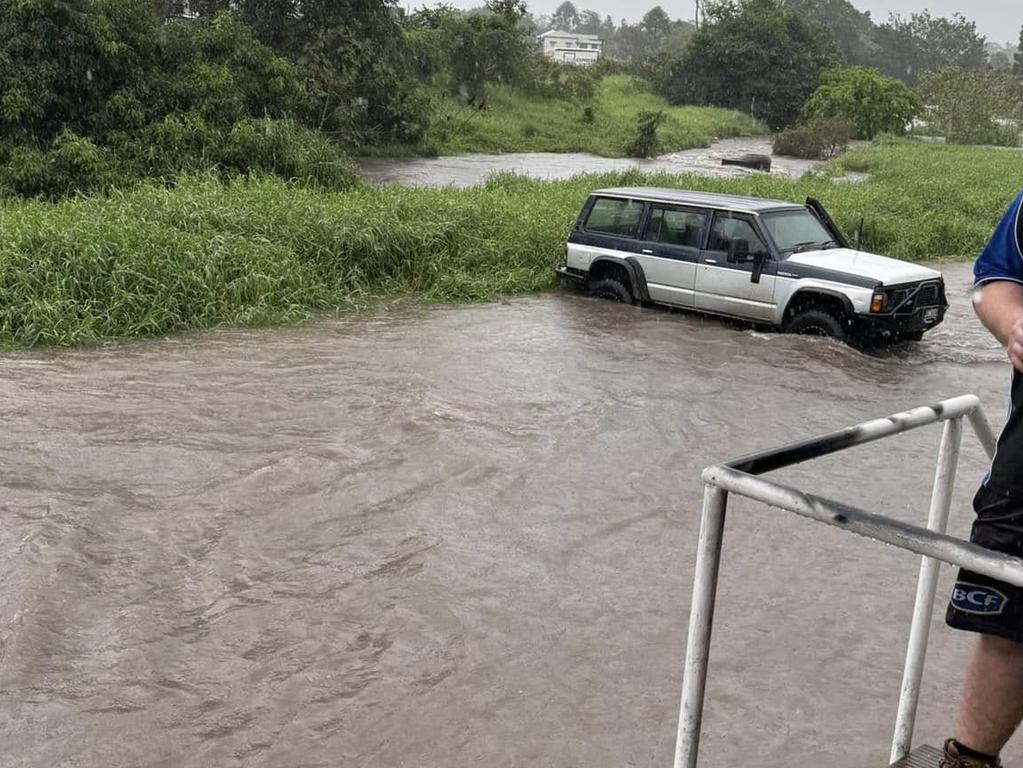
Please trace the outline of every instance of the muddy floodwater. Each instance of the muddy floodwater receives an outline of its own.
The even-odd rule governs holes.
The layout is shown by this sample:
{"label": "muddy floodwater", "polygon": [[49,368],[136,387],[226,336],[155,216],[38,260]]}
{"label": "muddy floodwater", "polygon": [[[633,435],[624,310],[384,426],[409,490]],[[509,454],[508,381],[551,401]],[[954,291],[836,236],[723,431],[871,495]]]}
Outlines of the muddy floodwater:
{"label": "muddy floodwater", "polygon": [[[159,766],[606,767],[671,765],[701,496],[700,469],[716,461],[957,394],[977,392],[998,424],[1007,402],[1008,367],[968,310],[968,267],[944,267],[953,305],[947,322],[920,344],[873,357],[827,341],[765,334],[679,313],[621,306],[560,292],[484,305],[379,311],[294,328],[213,332],[79,350],[20,353],[0,359],[0,487],[0,764],[6,768]],[[708,692],[702,766],[886,766],[918,565],[912,556],[750,503],[735,502],[729,517]],[[906,520],[924,522],[940,430],[934,427],[781,473],[791,483]],[[945,629],[936,615],[917,739],[935,744],[945,737],[970,640]],[[967,534],[970,497],[984,470],[981,449],[966,436],[952,531]],[[941,594],[947,594],[953,572],[942,570]],[[1018,741],[1005,755],[1010,763],[1023,755]]]}
{"label": "muddy floodwater", "polygon": [[[661,172],[681,174],[688,173],[718,178],[739,178],[759,172],[736,166],[723,166],[720,160],[750,153],[772,155],[771,139],[762,137],[748,137],[718,141],[708,148],[700,148],[673,153],[651,159],[607,158],[585,153],[557,153],[474,154],[436,158],[365,158],[359,161],[363,177],[374,183],[388,183],[409,186],[472,186],[483,182],[495,172],[512,172],[540,179],[566,179],[582,173],[602,173],[635,169],[648,173]],[[771,173],[778,176],[798,177],[821,163],[774,155]],[[856,182],[865,178],[862,174],[850,173],[845,179]]]}

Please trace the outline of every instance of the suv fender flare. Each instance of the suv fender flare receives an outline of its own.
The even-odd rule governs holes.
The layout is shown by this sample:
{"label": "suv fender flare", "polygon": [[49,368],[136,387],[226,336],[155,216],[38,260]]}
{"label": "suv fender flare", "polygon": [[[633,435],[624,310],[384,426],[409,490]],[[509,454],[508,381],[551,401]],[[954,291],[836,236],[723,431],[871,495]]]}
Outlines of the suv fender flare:
{"label": "suv fender flare", "polygon": [[811,287],[806,287],[798,290],[792,294],[783,312],[782,316],[783,322],[789,318],[790,310],[799,300],[815,295],[824,296],[839,300],[842,304],[848,318],[852,318],[856,315],[852,302],[848,296],[839,291],[825,288]]}
{"label": "suv fender flare", "polygon": [[602,263],[610,263],[622,267],[628,275],[635,299],[641,302],[649,302],[650,300],[645,274],[639,261],[636,257],[617,258],[609,256],[600,256],[590,264],[590,271],[595,266]]}

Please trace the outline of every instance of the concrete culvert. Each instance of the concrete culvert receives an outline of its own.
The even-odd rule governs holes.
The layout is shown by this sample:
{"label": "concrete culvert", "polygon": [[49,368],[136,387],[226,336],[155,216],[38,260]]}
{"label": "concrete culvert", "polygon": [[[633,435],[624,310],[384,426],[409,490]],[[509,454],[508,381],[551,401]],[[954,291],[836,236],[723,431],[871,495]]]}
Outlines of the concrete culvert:
{"label": "concrete culvert", "polygon": [[770,172],[772,168],[772,159],[769,155],[759,154],[746,154],[731,158],[723,158],[721,161],[722,166],[735,166],[744,167],[759,171]]}

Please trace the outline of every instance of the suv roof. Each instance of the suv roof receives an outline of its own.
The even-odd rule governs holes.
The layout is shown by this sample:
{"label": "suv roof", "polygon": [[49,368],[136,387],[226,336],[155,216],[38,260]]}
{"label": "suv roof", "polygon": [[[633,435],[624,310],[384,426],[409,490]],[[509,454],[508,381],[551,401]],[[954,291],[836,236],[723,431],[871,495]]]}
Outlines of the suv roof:
{"label": "suv roof", "polygon": [[722,208],[734,211],[755,213],[774,210],[797,209],[804,207],[794,203],[760,198],[696,192],[677,189],[646,187],[628,187],[626,188],[609,188],[597,190],[592,194],[601,196],[620,197],[650,201],[692,205],[701,207]]}

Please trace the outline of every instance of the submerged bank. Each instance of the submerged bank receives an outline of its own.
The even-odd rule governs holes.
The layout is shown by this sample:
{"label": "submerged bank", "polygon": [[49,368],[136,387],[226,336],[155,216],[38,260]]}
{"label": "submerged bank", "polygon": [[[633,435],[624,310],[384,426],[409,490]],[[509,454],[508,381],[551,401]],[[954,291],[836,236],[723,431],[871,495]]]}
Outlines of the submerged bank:
{"label": "submerged bank", "polygon": [[234,181],[188,180],[171,189],[151,184],[129,192],[55,203],[4,201],[0,205],[0,342],[6,345],[73,344],[115,337],[146,336],[223,324],[248,325],[284,322],[355,305],[372,297],[408,295],[435,301],[479,301],[552,287],[552,269],[562,257],[565,237],[587,193],[602,186],[650,184],[796,200],[812,195],[826,203],[840,225],[867,249],[911,260],[967,260],[981,247],[1023,178],[1023,154],[901,142],[857,149],[837,160],[835,172],[869,172],[869,181],[855,185],[836,183],[822,173],[793,180],[759,175],[736,179],[643,174],[633,171],[543,182],[505,174],[471,189],[360,188],[346,193],[327,193],[268,179]]}
{"label": "submerged bank", "polygon": [[[358,160],[363,179],[376,184],[398,184],[403,186],[454,187],[469,187],[482,184],[494,173],[510,172],[541,180],[563,180],[585,173],[608,173],[635,170],[645,173],[692,174],[714,178],[741,178],[761,172],[734,165],[722,165],[722,159],[751,154],[773,155],[771,138],[766,137],[748,137],[718,140],[706,147],[678,151],[647,159],[623,158],[610,158],[588,153],[553,153],[469,154],[447,157],[411,158],[365,157]],[[771,175],[797,179],[807,172],[821,166],[822,162],[782,156],[773,156]],[[861,177],[855,174],[851,180],[861,181]]]}

